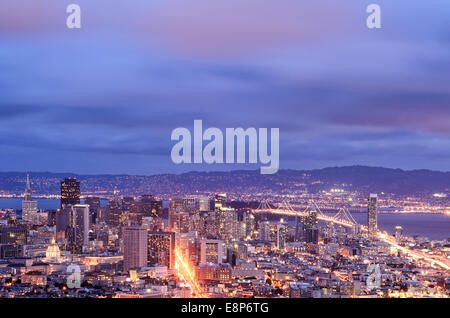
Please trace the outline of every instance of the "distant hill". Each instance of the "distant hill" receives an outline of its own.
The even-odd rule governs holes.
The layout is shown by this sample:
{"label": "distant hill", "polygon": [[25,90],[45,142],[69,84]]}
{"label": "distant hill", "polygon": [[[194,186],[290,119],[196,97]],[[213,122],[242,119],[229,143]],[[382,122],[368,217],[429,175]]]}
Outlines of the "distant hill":
{"label": "distant hill", "polygon": [[[183,194],[199,192],[236,192],[255,193],[266,192],[289,193],[306,190],[311,193],[337,187],[367,193],[371,192],[378,193],[382,192],[400,195],[416,195],[450,191],[450,173],[426,170],[406,170],[361,166],[348,166],[344,167],[334,167],[312,170],[281,170],[275,175],[261,175],[258,170],[239,170],[228,172],[191,172],[180,174],[164,174],[148,176],[128,175],[82,175],[71,173],[29,172],[31,178],[33,194],[59,194],[59,182],[66,177],[75,177],[80,180],[83,193],[100,193],[107,194],[112,193],[115,187],[124,195],[138,195],[148,193],[159,195],[168,194]],[[21,194],[25,189],[26,172],[0,172],[0,192],[7,193]]]}

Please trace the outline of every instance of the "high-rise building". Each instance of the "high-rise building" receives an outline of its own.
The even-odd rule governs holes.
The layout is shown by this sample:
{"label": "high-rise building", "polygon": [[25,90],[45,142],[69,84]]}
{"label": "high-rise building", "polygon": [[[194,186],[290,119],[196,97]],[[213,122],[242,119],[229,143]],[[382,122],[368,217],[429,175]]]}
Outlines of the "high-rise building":
{"label": "high-rise building", "polygon": [[100,198],[98,197],[93,196],[89,197],[86,197],[84,201],[85,204],[89,205],[89,212],[92,224],[95,224],[99,214],[100,210]]}
{"label": "high-rise building", "polygon": [[260,221],[259,226],[259,239],[267,241],[270,240],[270,224],[268,220],[267,219],[263,219],[265,220]]}
{"label": "high-rise building", "polygon": [[198,198],[198,210],[201,212],[206,212],[210,211],[210,201],[208,197],[202,197]]}
{"label": "high-rise building", "polygon": [[68,237],[68,232],[72,227],[73,221],[72,223],[73,211],[73,206],[69,204],[68,203],[65,207],[56,212],[55,223],[56,227],[56,231],[57,233],[64,232],[65,237]]}
{"label": "high-rise building", "polygon": [[403,230],[402,226],[395,226],[395,236],[396,240],[401,240],[403,235]]}
{"label": "high-rise building", "polygon": [[224,240],[218,240],[202,239],[200,242],[200,263],[211,263],[220,264],[223,262],[224,252]]}
{"label": "high-rise building", "polygon": [[161,200],[157,200],[153,195],[144,195],[141,197],[141,201],[143,206],[143,210],[144,216],[149,217],[162,217],[163,210],[162,206],[162,202]]}
{"label": "high-rise building", "polygon": [[115,190],[113,196],[108,202],[105,209],[104,213],[102,213],[102,218],[108,225],[113,226],[115,227],[120,225],[122,221],[121,218],[123,213],[122,208],[122,200],[121,198]]}
{"label": "high-rise building", "polygon": [[175,233],[171,232],[162,232],[148,231],[148,265],[158,264],[166,266],[171,269],[173,269],[175,265]]}
{"label": "high-rise building", "polygon": [[214,202],[215,208],[220,207],[221,207],[225,206],[227,201],[227,197],[226,193],[217,193],[214,198]]}
{"label": "high-rise building", "polygon": [[370,194],[368,200],[368,208],[367,221],[368,233],[370,237],[375,237],[377,233],[377,194]]}
{"label": "high-rise building", "polygon": [[285,250],[286,246],[287,227],[287,223],[286,225],[284,222],[280,222],[282,223],[277,224],[277,248],[280,250]]}
{"label": "high-rise building", "polygon": [[[317,210],[313,207],[308,212],[305,216],[301,216],[300,219],[302,226],[302,231],[301,236],[304,241],[308,241],[306,237],[312,233],[312,229],[318,224],[318,214]],[[296,229],[297,235],[299,234],[297,230]]]}
{"label": "high-rise building", "polygon": [[61,209],[65,207],[64,206],[68,204],[75,205],[80,203],[80,182],[78,182],[76,178],[66,178],[65,180],[61,182]]}
{"label": "high-rise building", "polygon": [[73,206],[73,219],[74,239],[74,243],[78,249],[82,249],[84,247],[88,247],[89,243],[89,230],[90,226],[89,217],[89,205],[78,204]]}
{"label": "high-rise building", "polygon": [[22,202],[22,219],[31,222],[35,222],[37,218],[37,201],[32,201],[32,197],[29,176],[27,173],[27,176],[26,187],[24,195],[24,199]]}
{"label": "high-rise building", "polygon": [[148,255],[147,257],[148,249],[148,237],[147,230],[142,227],[135,226],[131,227],[123,227],[123,234],[124,266],[124,270],[127,271],[131,269],[139,268],[143,267],[147,265]]}
{"label": "high-rise building", "polygon": [[9,227],[0,227],[0,245],[5,244],[26,244],[27,242],[27,234],[28,234],[27,230],[23,228]]}

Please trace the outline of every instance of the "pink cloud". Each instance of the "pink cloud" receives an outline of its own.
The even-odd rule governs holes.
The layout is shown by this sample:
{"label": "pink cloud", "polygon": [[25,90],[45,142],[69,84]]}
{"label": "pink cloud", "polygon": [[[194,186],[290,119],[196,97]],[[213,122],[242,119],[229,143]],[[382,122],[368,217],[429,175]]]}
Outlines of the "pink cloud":
{"label": "pink cloud", "polygon": [[166,47],[194,54],[209,55],[230,55],[250,53],[263,49],[281,45],[313,43],[322,40],[327,40],[350,32],[353,21],[348,5],[327,0],[318,2],[303,2],[296,0],[283,0],[279,1],[267,0],[192,0],[190,1],[179,1],[176,5],[170,4],[159,6],[140,28],[147,35],[149,40],[155,40]]}

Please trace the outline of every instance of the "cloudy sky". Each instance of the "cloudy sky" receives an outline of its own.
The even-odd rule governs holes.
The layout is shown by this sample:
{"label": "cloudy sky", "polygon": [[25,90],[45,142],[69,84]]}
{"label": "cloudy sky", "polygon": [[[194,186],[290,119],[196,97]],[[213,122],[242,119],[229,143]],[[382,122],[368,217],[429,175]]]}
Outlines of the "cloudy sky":
{"label": "cloudy sky", "polygon": [[[306,169],[357,164],[412,169],[423,168],[450,171],[450,2],[446,0],[403,0],[399,1],[331,0],[94,0],[1,0],[0,8],[0,171],[52,171],[56,172],[148,174],[197,170],[257,169],[260,165],[174,165],[170,157],[172,129],[180,126],[192,129],[194,119],[202,119],[204,127],[280,127],[280,168]],[[369,30],[365,25],[367,4],[378,1],[382,9],[382,30]],[[68,30],[65,25],[67,4],[78,3],[82,9],[82,30]]]}

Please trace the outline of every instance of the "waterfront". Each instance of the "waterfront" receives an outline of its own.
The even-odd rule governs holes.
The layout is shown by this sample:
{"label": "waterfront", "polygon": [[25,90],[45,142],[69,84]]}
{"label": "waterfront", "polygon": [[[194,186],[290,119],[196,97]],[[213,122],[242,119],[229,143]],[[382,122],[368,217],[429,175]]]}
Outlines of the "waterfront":
{"label": "waterfront", "polygon": [[[408,236],[413,236],[415,235],[427,237],[434,240],[441,240],[450,238],[450,216],[445,214],[419,213],[380,213],[378,216],[378,226],[380,230],[386,231],[393,235],[395,226],[399,225],[403,226],[404,234]],[[22,198],[0,198],[0,209],[12,208],[17,210],[21,209]],[[36,199],[38,202],[38,208],[43,210],[56,209],[61,205],[59,199]],[[352,213],[353,216],[359,224],[367,224],[367,215],[364,213]],[[102,199],[101,202],[102,207],[106,206],[107,200]]]}

